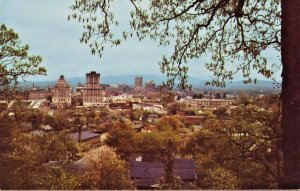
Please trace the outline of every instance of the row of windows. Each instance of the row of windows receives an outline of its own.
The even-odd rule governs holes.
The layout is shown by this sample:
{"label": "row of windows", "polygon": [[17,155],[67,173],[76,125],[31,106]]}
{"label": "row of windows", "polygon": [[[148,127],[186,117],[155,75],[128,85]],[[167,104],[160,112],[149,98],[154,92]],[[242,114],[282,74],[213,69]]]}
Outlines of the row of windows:
{"label": "row of windows", "polygon": [[60,98],[56,100],[59,102],[69,102],[70,100],[71,99]]}
{"label": "row of windows", "polygon": [[101,103],[101,100],[99,99],[83,99],[83,102],[96,103]]}
{"label": "row of windows", "polygon": [[28,94],[33,96],[34,95],[48,95],[50,93],[46,92],[48,93],[32,93]]}
{"label": "row of windows", "polygon": [[198,102],[198,105],[203,106],[226,106],[230,104],[230,102]]}
{"label": "row of windows", "polygon": [[95,95],[95,96],[104,94],[101,92],[103,91],[85,91],[84,94],[84,96],[90,96]]}

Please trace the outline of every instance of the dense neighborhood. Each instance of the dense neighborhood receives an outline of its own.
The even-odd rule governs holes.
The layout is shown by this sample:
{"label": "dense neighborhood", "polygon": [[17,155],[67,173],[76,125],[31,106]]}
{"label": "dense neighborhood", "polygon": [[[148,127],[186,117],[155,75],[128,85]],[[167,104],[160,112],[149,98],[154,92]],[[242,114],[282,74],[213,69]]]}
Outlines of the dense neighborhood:
{"label": "dense neighborhood", "polygon": [[[92,71],[86,74],[86,84],[78,84],[76,88],[71,87],[63,75],[59,77],[55,85],[42,88],[34,85],[30,88],[26,88],[17,92],[15,98],[3,94],[1,104],[1,116],[9,120],[18,121],[19,130],[27,139],[24,144],[33,144],[35,139],[63,141],[61,146],[55,146],[54,151],[61,152],[62,158],[54,155],[35,164],[47,169],[62,168],[63,172],[78,178],[74,188],[91,189],[100,188],[86,185],[88,180],[82,181],[79,174],[91,173],[91,162],[90,153],[103,154],[107,152],[113,152],[124,164],[124,176],[129,178],[123,187],[115,187],[111,185],[100,189],[110,188],[164,189],[171,188],[193,189],[200,188],[219,188],[211,185],[204,187],[202,183],[208,175],[202,176],[205,171],[202,167],[204,160],[191,150],[198,149],[195,145],[191,147],[187,144],[201,144],[201,142],[191,143],[196,137],[213,131],[214,135],[234,141],[247,141],[251,153],[263,145],[270,155],[273,151],[272,142],[267,141],[251,140],[263,132],[255,132],[257,127],[249,128],[248,123],[237,128],[230,125],[230,116],[237,116],[245,112],[251,112],[248,117],[253,119],[258,126],[263,125],[255,115],[261,113],[265,115],[276,112],[274,104],[277,99],[273,94],[260,91],[252,92],[252,96],[241,93],[237,93],[213,90],[209,91],[193,90],[182,92],[170,91],[162,85],[155,85],[153,81],[146,82],[143,86],[143,76],[137,76],[134,80],[135,87],[131,87],[125,84],[117,85],[101,84],[100,72]],[[238,181],[239,177],[216,165],[225,171],[223,175],[233,179],[235,183],[228,183],[228,188],[249,188]],[[48,188],[37,184],[35,188]],[[229,142],[230,147],[226,148],[231,150],[233,145]],[[237,153],[244,155],[245,150]],[[205,140],[202,144],[209,144]],[[259,188],[263,183],[258,183]],[[213,127],[218,126],[219,130]],[[269,180],[272,177],[266,176]]]}
{"label": "dense neighborhood", "polygon": [[299,45],[300,1],[290,0],[218,0],[165,1],[150,0],[146,1],[82,0],[55,1],[51,0],[36,1],[0,0],[0,190],[217,190],[290,189],[300,189],[300,134],[299,127],[300,111],[300,50]]}

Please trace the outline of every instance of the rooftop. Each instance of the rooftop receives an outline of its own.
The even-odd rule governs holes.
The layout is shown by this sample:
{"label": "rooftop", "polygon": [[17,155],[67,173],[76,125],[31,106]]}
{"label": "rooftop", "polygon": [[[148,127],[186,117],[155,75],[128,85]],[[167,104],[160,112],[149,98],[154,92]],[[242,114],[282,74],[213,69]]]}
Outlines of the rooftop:
{"label": "rooftop", "polygon": [[[135,179],[136,179],[136,185],[139,187],[152,187],[156,184],[159,184],[160,179],[162,176],[164,172],[164,164],[161,162],[147,162],[131,161],[130,164],[130,176]],[[174,162],[174,175],[180,177],[181,180],[189,181],[191,180],[195,180],[197,179],[196,172],[196,168],[195,161],[192,159],[184,159],[176,158]]]}
{"label": "rooftop", "polygon": [[[89,132],[90,131],[83,131],[82,130],[81,135],[80,141],[85,141],[96,137],[100,137],[101,134]],[[76,140],[78,140],[79,136],[79,132],[75,132],[77,133],[72,133],[71,136],[72,137]]]}

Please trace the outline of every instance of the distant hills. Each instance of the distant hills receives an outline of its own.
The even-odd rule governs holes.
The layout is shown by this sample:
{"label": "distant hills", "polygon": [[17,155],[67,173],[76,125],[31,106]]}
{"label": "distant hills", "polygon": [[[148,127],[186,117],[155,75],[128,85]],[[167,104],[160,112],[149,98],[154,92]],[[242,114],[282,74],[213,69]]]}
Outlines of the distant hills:
{"label": "distant hills", "polygon": [[[238,81],[228,82],[225,89],[244,89],[255,90],[259,89],[266,90],[270,90],[275,88],[273,81],[261,80],[257,80],[259,81],[255,84],[244,84],[243,81]],[[130,86],[134,86],[134,82],[136,75],[117,75],[113,76],[101,76],[101,84],[126,84]],[[217,89],[221,89],[214,87],[206,86],[205,83],[206,82],[210,80],[208,78],[207,80],[189,76],[188,81],[194,88]],[[25,82],[21,85],[24,87],[31,87],[34,82],[35,86],[41,87],[45,87],[52,86],[56,83],[56,79],[51,81],[37,81]],[[167,79],[165,76],[161,75],[141,75],[143,78],[143,83],[147,82],[148,81],[153,80],[155,84],[159,85],[160,84]],[[66,79],[68,82],[72,87],[76,87],[78,83],[86,84],[86,80],[85,77],[73,77],[71,78]]]}

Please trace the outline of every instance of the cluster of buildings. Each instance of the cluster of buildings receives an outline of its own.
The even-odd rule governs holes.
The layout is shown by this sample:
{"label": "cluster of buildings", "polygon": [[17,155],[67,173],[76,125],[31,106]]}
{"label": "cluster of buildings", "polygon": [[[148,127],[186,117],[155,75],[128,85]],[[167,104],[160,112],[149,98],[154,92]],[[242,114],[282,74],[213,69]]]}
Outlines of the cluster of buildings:
{"label": "cluster of buildings", "polygon": [[76,98],[76,96],[82,99],[82,105],[87,106],[98,105],[102,103],[105,92],[103,88],[100,83],[100,74],[93,71],[86,74],[86,85],[79,84],[74,95],[71,85],[66,81],[63,75],[60,76],[55,85],[51,88],[42,89],[38,89],[34,87],[29,91],[28,99],[31,100],[45,99],[54,104],[59,108],[64,108],[70,106],[72,103],[72,97]]}
{"label": "cluster of buildings", "polygon": [[[137,76],[134,80],[134,87],[130,87],[124,84],[122,85],[113,85],[101,84],[101,75],[95,71],[92,71],[86,74],[86,83],[84,84],[78,83],[77,88],[72,88],[63,75],[60,75],[54,86],[42,89],[38,88],[34,86],[30,89],[23,92],[23,100],[27,100],[32,101],[32,108],[45,108],[42,110],[57,109],[63,109],[71,106],[86,107],[101,107],[105,106],[114,109],[140,109],[152,113],[167,114],[162,94],[167,92],[167,88],[160,85],[156,85],[153,80],[143,83],[143,76]],[[196,96],[190,96],[194,93],[186,94],[177,92],[175,97],[170,100],[172,102],[178,102],[183,103],[195,109],[227,107],[232,105],[234,101],[231,99],[212,97],[212,93],[203,96],[200,98]]]}
{"label": "cluster of buildings", "polygon": [[135,78],[135,82],[134,89],[137,90],[144,90],[149,92],[150,90],[150,92],[159,91],[167,91],[167,88],[162,86],[163,85],[158,85],[158,86],[155,84],[153,80],[152,80],[145,82],[145,84],[143,87],[143,78],[142,76],[138,76]]}
{"label": "cluster of buildings", "polygon": [[[55,106],[57,110],[67,108],[71,105],[81,107],[100,107],[105,106],[117,113],[123,113],[120,116],[130,119],[134,124],[133,128],[136,132],[147,133],[153,131],[158,120],[163,116],[169,113],[167,111],[168,104],[184,103],[189,107],[198,111],[204,108],[210,108],[227,107],[233,105],[233,100],[213,97],[211,92],[208,97],[205,93],[202,98],[171,92],[177,95],[164,103],[162,96],[165,90],[162,86],[157,86],[152,79],[143,85],[143,77],[137,76],[135,79],[134,87],[129,87],[126,85],[112,86],[101,84],[101,75],[94,70],[86,74],[86,84],[80,84],[80,82],[74,90],[63,75],[59,77],[54,86],[43,89],[39,89],[33,86],[28,92],[28,107],[34,109],[41,109],[47,112],[47,107]],[[161,175],[167,172],[160,158],[154,158],[150,160],[148,156],[131,156],[129,160],[130,176],[135,182],[137,189],[158,189],[161,183]],[[69,126],[72,131],[69,136],[79,142],[83,148],[95,148],[100,146],[106,138],[107,134],[99,124],[106,123],[103,121],[87,123],[81,127],[81,125],[75,125]],[[197,180],[196,164],[194,159],[188,159],[174,158],[174,175],[179,179],[181,184],[190,183]],[[187,124],[196,128],[201,127],[202,122],[205,120],[205,116],[193,115],[180,110],[175,114],[183,116]],[[40,130],[35,130],[30,133],[39,135],[51,130],[53,128],[48,125],[42,125]],[[82,169],[84,165],[81,159],[73,163]],[[96,131],[91,132],[87,127],[97,127]],[[75,121],[75,116],[68,118]],[[133,109],[136,113],[132,113]]]}
{"label": "cluster of buildings", "polygon": [[[146,93],[150,98],[159,98],[159,93],[155,84],[153,80],[146,82],[143,87],[143,77],[139,76],[135,77],[135,84],[134,88],[130,88],[126,85],[120,85],[116,87],[100,83],[101,81],[100,74],[94,71],[90,71],[92,72],[86,74],[86,84],[79,83],[75,89],[75,91],[73,91],[71,86],[66,80],[63,75],[61,75],[54,86],[43,89],[39,89],[33,86],[33,88],[28,91],[28,100],[45,100],[54,105],[59,109],[65,108],[73,104],[77,106],[91,107],[98,106],[103,106],[109,103],[114,107],[124,107],[126,101],[131,100],[130,102],[141,103],[140,97],[144,97]],[[139,94],[133,99],[131,94],[128,95],[128,93]],[[157,110],[157,106],[153,107]]]}

